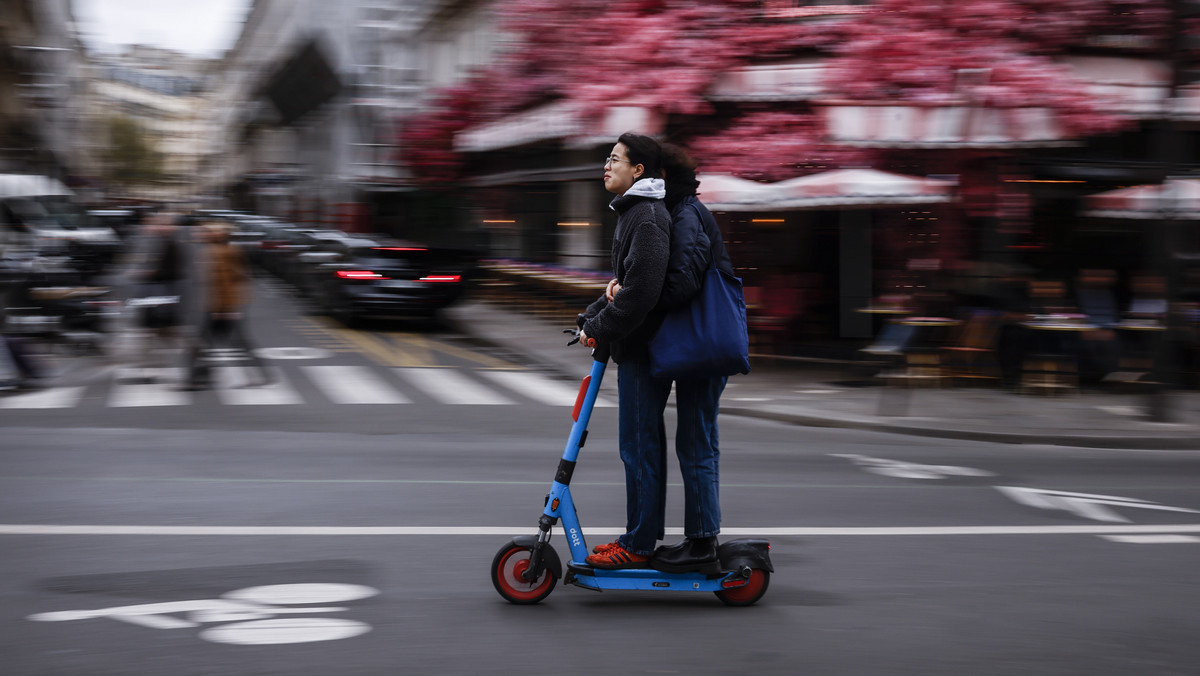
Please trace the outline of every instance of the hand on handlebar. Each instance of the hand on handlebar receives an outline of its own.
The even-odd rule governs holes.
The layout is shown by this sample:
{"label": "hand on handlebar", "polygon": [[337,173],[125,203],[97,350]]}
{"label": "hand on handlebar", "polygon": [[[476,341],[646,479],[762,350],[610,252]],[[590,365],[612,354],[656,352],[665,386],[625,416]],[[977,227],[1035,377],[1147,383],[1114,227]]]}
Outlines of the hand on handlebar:
{"label": "hand on handlebar", "polygon": [[574,334],[574,338],[568,342],[568,346],[580,343],[589,348],[593,348],[597,345],[595,339],[587,336],[581,329],[566,329],[562,332]]}

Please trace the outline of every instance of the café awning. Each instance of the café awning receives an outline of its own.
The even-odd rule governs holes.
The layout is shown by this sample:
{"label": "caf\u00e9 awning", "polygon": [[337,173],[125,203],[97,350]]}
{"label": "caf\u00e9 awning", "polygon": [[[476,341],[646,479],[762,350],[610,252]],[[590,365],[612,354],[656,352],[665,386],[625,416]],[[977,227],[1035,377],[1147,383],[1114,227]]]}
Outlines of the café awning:
{"label": "caf\u00e9 awning", "polygon": [[1029,107],[1000,108],[979,106],[921,105],[885,103],[873,104],[847,103],[822,106],[830,141],[839,144],[862,147],[895,148],[1023,148],[1074,145],[1074,141],[1065,137],[1055,120],[1053,112],[1047,108]]}
{"label": "caf\u00e9 awning", "polygon": [[579,104],[568,101],[557,101],[523,112],[510,115],[499,120],[467,129],[456,135],[454,145],[457,151],[474,153],[495,151],[543,142],[561,142],[572,148],[585,148],[593,145],[613,143],[621,133],[631,130],[650,135],[660,133],[664,126],[664,120],[661,114],[640,106],[611,106],[605,110],[598,125],[590,125],[583,122]]}
{"label": "caf\u00e9 awning", "polygon": [[730,211],[751,210],[741,208],[742,205],[758,204],[761,200],[760,196],[768,184],[761,183],[723,174],[704,174],[697,176],[700,183],[697,192],[699,197],[703,203],[711,209]]}
{"label": "caf\u00e9 awning", "polygon": [[810,209],[868,207],[888,205],[926,204],[952,201],[956,183],[953,181],[903,175],[871,169],[841,169],[785,180],[772,185],[770,189],[781,209]]}
{"label": "caf\u00e9 awning", "polygon": [[1085,198],[1085,215],[1098,218],[1157,219],[1165,217],[1182,220],[1200,220],[1200,179],[1169,179],[1163,184],[1141,185],[1094,194]]}
{"label": "caf\u00e9 awning", "polygon": [[[701,177],[700,198],[710,209],[726,211],[778,211],[867,208],[948,202],[954,200],[956,183],[952,181],[904,175],[870,169],[839,169],[768,184],[756,183],[727,176]],[[707,187],[713,179],[715,190]]]}

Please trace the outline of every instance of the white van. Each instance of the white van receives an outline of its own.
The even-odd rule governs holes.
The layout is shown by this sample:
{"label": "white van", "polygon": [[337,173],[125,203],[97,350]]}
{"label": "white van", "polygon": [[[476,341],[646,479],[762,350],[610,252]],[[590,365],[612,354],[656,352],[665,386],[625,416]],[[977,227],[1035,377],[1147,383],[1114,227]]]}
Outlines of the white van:
{"label": "white van", "polygon": [[74,200],[74,194],[58,180],[43,176],[20,174],[0,174],[0,256],[8,257],[24,254],[46,255],[64,254],[89,265],[106,265],[116,253],[120,241],[113,229],[93,222]]}

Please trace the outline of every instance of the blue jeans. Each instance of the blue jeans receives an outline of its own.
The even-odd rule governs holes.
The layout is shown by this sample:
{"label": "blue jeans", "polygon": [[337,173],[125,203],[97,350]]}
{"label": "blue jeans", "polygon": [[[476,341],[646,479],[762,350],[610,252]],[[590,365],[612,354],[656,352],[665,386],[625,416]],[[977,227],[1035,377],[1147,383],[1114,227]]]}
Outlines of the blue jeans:
{"label": "blue jeans", "polygon": [[[618,365],[619,432],[620,455],[626,471],[627,532],[618,539],[621,545],[630,552],[642,555],[652,555],[657,541],[664,537],[666,489],[666,433],[663,414],[673,381],[652,377],[648,362],[628,360]],[[685,533],[689,538],[715,535],[719,532],[717,403],[727,379],[723,378],[689,380],[676,383],[677,403],[679,414],[676,445],[685,487]]]}
{"label": "blue jeans", "polygon": [[719,438],[717,422],[720,397],[727,382],[726,376],[713,378],[678,380],[675,384],[677,411],[676,452],[682,474],[684,490],[684,531],[687,538],[711,537],[719,534],[721,518],[719,499]]}

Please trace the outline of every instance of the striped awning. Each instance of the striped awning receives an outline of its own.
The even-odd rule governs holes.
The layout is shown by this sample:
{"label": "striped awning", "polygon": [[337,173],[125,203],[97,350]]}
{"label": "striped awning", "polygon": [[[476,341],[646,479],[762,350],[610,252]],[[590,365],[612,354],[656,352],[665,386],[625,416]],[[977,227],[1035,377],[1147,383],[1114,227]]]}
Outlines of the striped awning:
{"label": "striped awning", "polygon": [[1064,146],[1076,143],[1063,135],[1050,109],[1035,107],[1003,108],[961,105],[929,106],[881,103],[877,104],[832,104],[823,107],[829,139],[833,143],[863,147],[896,148],[1008,148]]}
{"label": "striped awning", "polygon": [[701,177],[700,197],[709,208],[724,211],[783,211],[829,209],[867,208],[948,202],[954,200],[956,185],[953,181],[903,175],[871,169],[844,169],[829,171],[770,184],[756,183],[726,176]]}
{"label": "striped awning", "polygon": [[633,130],[649,135],[659,134],[664,126],[663,115],[639,106],[613,106],[606,109],[598,126],[583,124],[579,103],[560,101],[508,116],[496,121],[467,129],[456,135],[454,145],[458,152],[487,152],[544,142],[561,142],[572,148],[583,148],[602,143],[612,144],[622,132]]}
{"label": "striped awning", "polygon": [[1085,198],[1085,215],[1100,218],[1153,219],[1168,218],[1182,220],[1200,220],[1200,179],[1169,179],[1163,184],[1141,185],[1094,194]]}

